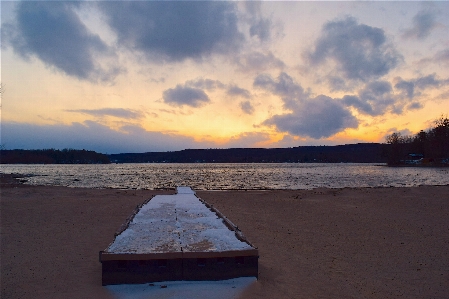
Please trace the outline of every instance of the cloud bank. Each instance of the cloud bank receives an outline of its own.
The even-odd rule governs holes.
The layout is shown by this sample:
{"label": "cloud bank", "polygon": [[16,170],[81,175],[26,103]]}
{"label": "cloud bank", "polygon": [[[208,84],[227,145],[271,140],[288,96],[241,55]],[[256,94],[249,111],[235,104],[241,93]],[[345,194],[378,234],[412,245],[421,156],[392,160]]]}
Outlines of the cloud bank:
{"label": "cloud bank", "polygon": [[395,83],[394,87],[405,95],[408,99],[413,99],[417,96],[421,95],[421,92],[429,88],[438,88],[444,86],[449,85],[449,79],[438,79],[435,73],[428,75],[406,80],[400,77],[395,78],[396,83]]}
{"label": "cloud bank", "polygon": [[[330,75],[334,78],[340,76],[348,80],[364,82],[381,77],[397,66],[402,59],[402,57],[388,41],[383,29],[369,26],[364,24],[359,24],[355,18],[347,17],[341,20],[330,21],[323,26],[320,37],[316,41],[312,50],[305,53],[304,57],[312,67],[326,66],[329,62],[333,62],[337,66]],[[341,81],[331,81],[330,82],[336,90],[343,89],[341,85]]]}
{"label": "cloud bank", "polygon": [[[228,96],[235,97],[239,97],[247,99],[251,99],[252,97],[251,93],[246,89],[240,87],[234,84],[225,84],[217,80],[205,78],[197,78],[195,79],[186,81],[183,85],[179,84],[174,88],[167,89],[163,93],[163,99],[165,103],[174,106],[179,106],[186,105],[191,107],[198,108],[206,104],[212,102],[206,92],[207,91],[224,90]],[[241,108],[245,113],[250,114],[249,112],[254,110],[248,100]]]}
{"label": "cloud bank", "polygon": [[114,67],[107,69],[102,68],[96,61],[97,56],[109,55],[109,49],[99,36],[91,33],[76,15],[75,10],[80,4],[76,2],[27,2],[18,2],[16,12],[16,22],[12,24],[4,24],[4,32],[2,36],[7,45],[11,45],[15,51],[25,59],[36,57],[49,66],[82,80],[111,80],[120,72],[119,68]]}
{"label": "cloud bank", "polygon": [[275,115],[263,122],[264,125],[273,126],[279,131],[288,133],[297,136],[307,136],[315,139],[326,138],[336,134],[348,128],[358,128],[358,121],[344,105],[338,100],[324,95],[320,95],[313,98],[306,94],[301,86],[297,83],[287,73],[281,73],[277,78],[273,78],[269,75],[259,75],[254,82],[255,86],[269,91],[281,97],[284,103],[284,107],[292,112],[280,115]]}
{"label": "cloud bank", "polygon": [[203,90],[196,88],[192,88],[187,86],[183,86],[178,84],[175,88],[168,89],[163,92],[163,98],[164,102],[170,105],[177,106],[181,106],[185,105],[197,108],[202,106],[205,104],[211,102],[208,96]]}
{"label": "cloud bank", "polygon": [[109,25],[117,35],[119,44],[128,49],[138,51],[151,60],[180,61],[187,59],[200,59],[214,53],[223,54],[238,50],[241,46],[244,39],[243,34],[239,32],[237,25],[237,17],[235,4],[231,2],[193,1],[146,1],[112,2],[108,1],[98,3]]}
{"label": "cloud bank", "polygon": [[212,147],[210,142],[197,142],[192,138],[171,133],[155,132],[147,131],[139,126],[124,126],[120,128],[121,132],[113,130],[106,126],[96,122],[90,121],[85,121],[82,123],[73,123],[69,125],[58,124],[56,125],[39,125],[23,123],[3,122],[1,126],[1,144],[8,149],[46,149],[51,148],[62,149],[66,148],[81,149],[87,149],[109,154],[116,153],[122,153],[181,150],[187,148],[201,148]]}
{"label": "cloud bank", "polygon": [[[190,1],[175,2],[171,1],[110,1],[91,3],[58,1],[42,2],[23,1],[17,4],[15,23],[2,24],[2,39],[24,58],[36,57],[51,67],[82,80],[99,81],[111,81],[124,70],[114,66],[102,67],[99,63],[99,58],[117,54],[122,48],[136,55],[142,55],[153,62],[175,62],[189,59],[200,60],[214,54],[227,54],[236,52],[242,47],[245,37],[239,30],[236,6],[234,2]],[[93,5],[100,10],[110,29],[116,37],[116,47],[108,46],[97,34],[93,34],[78,16],[77,10],[84,5]]]}

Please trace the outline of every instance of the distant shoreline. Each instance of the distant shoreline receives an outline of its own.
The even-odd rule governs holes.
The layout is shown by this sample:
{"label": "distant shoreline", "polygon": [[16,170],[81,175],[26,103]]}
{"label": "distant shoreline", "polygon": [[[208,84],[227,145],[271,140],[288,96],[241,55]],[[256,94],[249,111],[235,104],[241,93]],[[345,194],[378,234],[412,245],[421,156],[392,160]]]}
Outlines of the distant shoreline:
{"label": "distant shoreline", "polygon": [[89,164],[106,163],[387,163],[385,153],[388,145],[376,143],[359,143],[333,146],[303,146],[287,148],[240,148],[218,149],[188,149],[176,151],[135,153],[102,154],[91,151],[79,150],[0,150],[0,164],[32,163],[40,164],[44,163],[65,164],[78,164],[85,163]]}
{"label": "distant shoreline", "polygon": [[68,149],[60,150],[51,149],[47,150],[0,150],[0,164],[109,164],[138,163],[305,163],[384,163],[390,166],[449,166],[449,158],[443,159],[422,158],[409,160],[415,154],[405,155],[400,159],[390,159],[392,144],[370,143],[359,143],[333,146],[303,146],[287,148],[240,148],[218,149],[188,149],[177,151],[136,153],[103,154],[92,151]]}

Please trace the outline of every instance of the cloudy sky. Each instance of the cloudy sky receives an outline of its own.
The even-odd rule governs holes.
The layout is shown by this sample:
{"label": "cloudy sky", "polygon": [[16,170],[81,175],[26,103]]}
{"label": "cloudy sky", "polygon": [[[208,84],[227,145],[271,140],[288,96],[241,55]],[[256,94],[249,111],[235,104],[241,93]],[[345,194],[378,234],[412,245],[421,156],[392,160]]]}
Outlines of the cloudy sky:
{"label": "cloudy sky", "polygon": [[449,113],[449,1],[423,2],[290,1],[236,2],[186,1],[182,2],[110,1],[47,2],[37,1],[1,1],[1,80],[3,92],[1,105],[1,145],[8,149],[76,148],[94,150],[105,153],[167,151],[190,148],[289,147],[304,145],[330,145],[363,142],[384,142],[386,135],[396,131],[411,135],[432,125],[432,121]]}

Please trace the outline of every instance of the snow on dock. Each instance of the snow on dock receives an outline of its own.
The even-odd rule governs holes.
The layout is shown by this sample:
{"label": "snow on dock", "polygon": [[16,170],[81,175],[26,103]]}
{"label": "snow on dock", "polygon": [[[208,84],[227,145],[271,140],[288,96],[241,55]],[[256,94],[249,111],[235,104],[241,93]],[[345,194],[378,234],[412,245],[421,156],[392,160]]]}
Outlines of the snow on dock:
{"label": "snow on dock", "polygon": [[100,260],[102,264],[103,280],[103,285],[113,284],[138,283],[173,280],[217,280],[248,276],[257,276],[258,268],[258,251],[243,235],[233,223],[210,205],[196,197],[195,192],[188,187],[178,187],[176,195],[157,195],[140,207],[129,221],[125,229],[120,232],[106,250],[100,252]]}

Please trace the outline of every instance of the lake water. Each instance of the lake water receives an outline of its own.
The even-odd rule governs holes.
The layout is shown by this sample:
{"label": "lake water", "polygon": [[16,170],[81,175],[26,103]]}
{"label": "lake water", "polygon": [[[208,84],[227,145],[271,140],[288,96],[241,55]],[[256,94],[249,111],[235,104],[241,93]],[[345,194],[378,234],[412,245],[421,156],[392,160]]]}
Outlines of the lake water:
{"label": "lake water", "polygon": [[171,188],[182,185],[189,186],[196,190],[256,189],[311,189],[321,187],[335,188],[352,187],[403,187],[425,185],[449,185],[449,168],[431,168],[405,167],[395,168],[372,164],[324,164],[320,163],[304,164],[293,163],[289,164],[155,164],[137,164],[74,165],[0,165],[1,173],[16,173],[30,176],[26,178],[27,184],[42,185],[54,185],[74,187],[130,189],[148,189]]}

